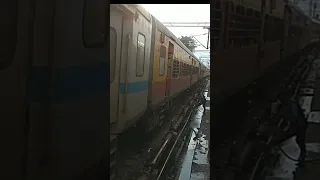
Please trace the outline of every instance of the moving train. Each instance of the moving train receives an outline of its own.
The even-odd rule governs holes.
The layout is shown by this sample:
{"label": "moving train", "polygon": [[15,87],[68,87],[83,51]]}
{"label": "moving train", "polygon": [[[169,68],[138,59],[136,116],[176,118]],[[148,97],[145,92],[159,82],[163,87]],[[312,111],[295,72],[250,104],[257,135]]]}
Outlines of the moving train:
{"label": "moving train", "polygon": [[[64,180],[77,179],[91,173],[94,175],[95,166],[103,166],[101,171],[109,176],[107,169],[109,165],[109,130],[110,120],[123,119],[125,123],[140,115],[150,103],[155,106],[162,102],[164,97],[174,96],[189,85],[198,82],[205,67],[165,28],[147,12],[138,8],[126,5],[112,5],[109,12],[108,1],[100,0],[45,0],[21,0],[17,1],[5,0],[4,6],[0,6],[1,13],[0,20],[1,24],[0,43],[0,100],[1,128],[0,132],[1,150],[0,158],[2,165],[6,167],[1,169],[0,179],[29,179]],[[117,36],[110,36],[111,45],[116,42],[116,46],[110,46],[110,55],[108,51],[109,35],[109,27],[106,26],[109,21],[109,14],[111,18],[110,34],[117,32]],[[176,61],[172,71],[168,71],[168,61],[169,51]],[[119,106],[120,115],[116,117],[114,113]],[[179,66],[185,71],[177,71],[177,59]],[[173,78],[167,77],[168,73],[172,73]],[[120,47],[124,50],[119,57]],[[111,104],[111,118],[108,111]],[[84,179],[98,179],[92,176]],[[123,129],[120,123],[120,128],[116,133]],[[188,76],[191,68],[193,73]],[[115,99],[119,95],[119,102]]]}
{"label": "moving train", "polygon": [[320,26],[316,20],[309,18],[299,7],[295,5],[289,0],[229,0],[225,1],[219,0],[215,0],[211,5],[212,10],[211,29],[212,44],[211,48],[212,54],[211,59],[211,83],[213,84],[211,90],[211,98],[218,100],[224,97],[228,97],[254,81],[266,73],[271,72],[278,63],[289,59],[297,53],[308,46],[319,40],[320,32],[319,30]]}
{"label": "moving train", "polygon": [[[205,77],[205,73],[208,68],[202,64],[194,54],[172,33],[158,20],[143,8],[142,6],[133,4],[110,4],[110,65],[111,71],[110,78],[110,132],[111,134],[110,145],[116,140],[116,135],[123,132],[144,117],[146,126],[144,126],[147,131],[151,131],[156,127],[161,124],[165,112],[171,108],[173,99],[190,88],[195,86]],[[112,168],[114,157],[110,153],[110,163]]]}
{"label": "moving train", "polygon": [[141,6],[139,5],[112,4],[110,8],[110,59],[111,73],[110,78],[111,96],[111,110],[110,127],[111,133],[117,134],[122,132],[136,122],[148,111],[155,116],[149,126],[150,130],[157,126],[161,118],[158,116],[163,109],[170,108],[170,101],[175,97],[198,82],[202,80],[207,69],[188,48],[179,41],[164,25]]}
{"label": "moving train", "polygon": [[[184,89],[199,82],[205,67],[158,21],[139,6],[129,5],[111,5],[109,12],[103,0],[54,0],[16,1],[6,0],[5,6],[0,6],[1,18],[0,65],[0,107],[2,124],[0,133],[1,148],[2,152],[0,156],[1,162],[5,165],[0,174],[0,179],[57,179],[61,180],[74,179],[101,161],[108,164],[108,151],[112,144],[113,135],[109,140],[108,126],[116,120],[123,120],[119,126],[109,129],[115,134],[120,133],[136,121],[137,117],[142,116],[146,109],[152,107],[157,110],[157,106],[162,106],[162,102],[170,102],[169,97],[173,97]],[[320,33],[318,24],[308,18],[297,8],[280,0],[267,1],[257,0],[211,2],[213,17],[211,21],[212,52],[211,73],[211,85],[215,90],[211,89],[211,93],[222,94],[232,92],[260,76],[279,61],[294,54],[318,39]],[[109,13],[111,18],[116,18],[118,23],[113,24],[115,30],[122,29],[122,34],[115,35],[117,43],[121,39],[123,43],[117,44],[113,55],[108,53],[107,47],[106,22]],[[127,67],[119,58],[133,58],[137,55],[141,61],[141,50],[145,51],[145,62],[128,61]],[[115,58],[119,60],[112,64],[112,57],[119,52],[119,48],[124,50]],[[111,93],[119,92],[118,101],[109,92],[108,80]],[[114,113],[110,117],[106,110],[110,107],[112,103],[110,111]],[[173,58],[178,59],[179,63],[173,64]],[[160,44],[164,44],[166,52],[161,48]],[[183,68],[189,70],[186,77],[182,75],[187,72]],[[134,54],[135,49],[139,49],[139,53]],[[118,107],[119,115],[115,113]],[[141,35],[137,35],[138,29]],[[131,36],[126,36],[131,32]]]}
{"label": "moving train", "polygon": [[[0,169],[0,179],[28,179],[65,180],[78,179],[95,164],[99,164],[103,159],[108,159],[109,127],[109,64],[108,41],[106,33],[109,28],[105,26],[108,21],[109,13],[107,1],[99,0],[72,0],[68,1],[62,0],[20,0],[14,1],[6,0],[0,8],[0,21],[1,25],[0,42],[0,106],[1,124],[0,137],[2,153],[0,155],[1,163],[5,168]],[[86,179],[97,179],[90,177]]]}

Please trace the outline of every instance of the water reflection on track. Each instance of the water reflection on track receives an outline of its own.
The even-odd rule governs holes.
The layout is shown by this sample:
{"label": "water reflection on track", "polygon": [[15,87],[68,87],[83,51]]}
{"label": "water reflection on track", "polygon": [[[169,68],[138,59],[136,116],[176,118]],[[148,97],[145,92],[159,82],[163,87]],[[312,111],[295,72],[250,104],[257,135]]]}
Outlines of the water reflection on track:
{"label": "water reflection on track", "polygon": [[[299,103],[308,119],[309,127],[307,131],[307,140],[306,144],[307,154],[307,160],[319,158],[320,152],[320,144],[318,143],[311,142],[310,137],[314,138],[319,139],[318,137],[311,137],[312,131],[318,131],[319,126],[316,125],[320,123],[320,112],[311,112],[311,106],[313,99],[314,89],[309,87],[300,87],[300,96]],[[300,177],[299,169],[302,170],[297,166],[297,162],[293,162],[293,161],[289,159],[279,152],[279,158],[276,166],[270,171],[265,180],[275,180],[279,179],[284,180],[293,180],[302,179],[309,180],[310,178],[304,176],[304,175]],[[300,152],[300,150],[295,140],[296,137],[294,137],[283,143],[282,148],[289,156],[295,159],[298,159]],[[305,80],[305,82],[310,82],[304,84],[315,84],[316,78],[315,73],[320,70],[320,69],[314,67],[309,74]],[[313,66],[320,64],[320,60],[316,60]]]}
{"label": "water reflection on track", "polygon": [[[204,110],[202,106],[197,107],[197,111],[192,118],[190,124],[190,132],[191,134],[187,148],[185,153],[183,153],[178,164],[180,171],[178,175],[177,174],[177,179],[186,180],[192,180],[203,179],[201,180],[209,179],[210,166],[209,165],[209,141],[207,140],[209,135],[207,132],[202,132],[203,126],[210,126],[210,103],[209,88],[204,93],[207,101],[206,106],[206,114],[204,114]],[[209,87],[209,83],[207,87]]]}

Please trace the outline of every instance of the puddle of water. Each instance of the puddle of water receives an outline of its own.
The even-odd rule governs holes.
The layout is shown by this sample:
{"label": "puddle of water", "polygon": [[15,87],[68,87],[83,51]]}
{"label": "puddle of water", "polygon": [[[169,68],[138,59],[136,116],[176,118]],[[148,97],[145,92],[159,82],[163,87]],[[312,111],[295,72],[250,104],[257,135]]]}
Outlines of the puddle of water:
{"label": "puddle of water", "polygon": [[306,143],[306,147],[308,152],[320,153],[320,143]]}
{"label": "puddle of water", "polygon": [[191,174],[192,162],[194,154],[194,152],[196,147],[197,141],[193,141],[193,138],[197,137],[193,131],[192,134],[188,147],[188,149],[182,161],[183,162],[182,165],[181,171],[179,176],[179,180],[186,180],[190,179]]}
{"label": "puddle of water", "polygon": [[[265,179],[279,179],[277,178],[286,179],[293,179],[294,177],[294,173],[296,170],[298,166],[297,167],[297,162],[295,162],[289,159],[284,155],[280,152],[280,157],[278,161],[278,164],[274,169],[271,176],[269,176]],[[308,120],[309,122],[312,120],[317,119],[319,122],[320,113],[310,112],[312,100],[314,98],[311,96],[301,96],[303,97],[299,98],[299,103],[301,107],[304,111],[305,115],[308,116]],[[300,154],[300,150],[295,140],[296,137],[294,137],[289,139],[283,143],[282,148],[289,156],[297,160]],[[307,151],[318,149],[316,150],[320,151],[320,146],[314,145],[307,145],[306,143],[307,147]],[[312,89],[308,89],[309,93]]]}
{"label": "puddle of water", "polygon": [[315,123],[320,123],[320,112],[310,112],[310,114],[308,116],[308,122]]}
{"label": "puddle of water", "polygon": [[304,112],[305,115],[308,115],[310,112],[312,101],[313,97],[311,96],[303,96],[299,99],[299,103]]}
{"label": "puddle of water", "polygon": [[197,109],[197,111],[194,116],[193,116],[191,121],[190,124],[190,128],[197,133],[198,131],[199,130],[196,128],[200,128],[201,123],[202,121],[203,111],[203,107],[201,106],[200,105]]}
{"label": "puddle of water", "polygon": [[[293,179],[294,177],[294,173],[296,170],[298,166],[297,167],[297,162],[295,162],[289,159],[284,155],[280,152],[280,157],[277,165],[274,169],[272,173],[273,174],[269,176],[265,179],[280,179],[278,178],[285,179]],[[289,139],[283,143],[282,148],[289,156],[297,160],[300,154],[300,150],[295,140],[296,137],[294,137]],[[299,98],[299,103],[302,109],[303,109],[306,116],[309,115],[309,116],[309,120],[311,116],[309,114],[313,97],[311,96],[301,96],[303,97]],[[314,114],[312,117],[314,118],[315,116]],[[320,116],[320,114],[316,114],[319,116]],[[307,148],[308,150],[311,148]]]}
{"label": "puddle of water", "polygon": [[[192,118],[190,123],[190,127],[192,131],[193,131],[189,142],[187,151],[183,158],[182,162],[182,166],[179,177],[179,180],[189,180],[191,176],[191,172],[193,160],[198,140],[194,141],[193,139],[196,137],[199,132],[199,129],[201,124],[203,113],[203,107],[201,106],[200,105],[197,109],[197,111]],[[206,96],[205,92],[204,95]]]}
{"label": "puddle of water", "polygon": [[[181,170],[179,176],[179,180],[183,180],[196,179],[203,179],[209,176],[204,176],[204,174],[195,174],[191,173],[192,171],[192,165],[193,163],[202,164],[208,164],[208,150],[209,146],[207,140],[205,140],[206,135],[202,135],[199,139],[199,140],[194,141],[193,139],[201,134],[200,129],[201,124],[203,116],[203,112],[204,110],[202,105],[201,105],[197,107],[197,110],[191,120],[190,125],[191,130],[193,131],[189,142],[187,151],[185,155],[183,155],[182,161],[182,165]],[[207,101],[210,101],[210,97],[208,97],[208,91],[206,91],[203,93],[206,98]],[[208,106],[206,106],[206,110],[210,110],[210,104],[208,108]],[[195,158],[196,160],[193,159]]]}
{"label": "puddle of water", "polygon": [[209,97],[208,92],[205,92],[203,93],[207,101],[210,101],[210,95]]}
{"label": "puddle of water", "polygon": [[[265,179],[270,179],[271,177],[275,179],[281,178],[289,178],[293,179],[294,177],[293,171],[294,173],[297,167],[296,162],[294,162],[290,160],[285,156],[282,154],[281,154],[277,165],[273,171],[272,174]],[[289,156],[297,159],[299,157],[300,151],[299,147],[298,146],[295,141],[295,137],[294,137],[284,142],[282,148]]]}
{"label": "puddle of water", "polygon": [[[201,135],[201,136],[197,142],[198,142],[194,153],[193,162],[195,165],[196,166],[205,166],[202,168],[209,168],[209,147],[209,143],[206,139],[206,135]],[[209,170],[200,170],[196,167],[191,167],[194,168],[193,171],[197,171],[198,172],[193,172],[192,171],[190,180],[195,180],[202,179],[200,180],[209,179]],[[208,93],[205,92],[204,94],[206,97],[206,99],[210,101],[210,97],[207,97]],[[210,107],[206,106],[206,110],[210,111]],[[209,123],[209,121],[207,119],[205,123]],[[202,119],[199,124],[199,128],[202,121]],[[203,107],[201,107],[202,113],[203,111]],[[198,135],[202,133],[200,132],[199,132]]]}
{"label": "puddle of water", "polygon": [[206,110],[210,110],[210,103],[207,103],[210,101],[210,97],[208,97],[208,92],[205,92],[203,93],[207,101],[206,106]]}
{"label": "puddle of water", "polygon": [[304,94],[309,95],[313,95],[314,93],[314,89],[310,88],[303,88],[299,90],[301,91],[300,92],[303,96]]}
{"label": "puddle of water", "polygon": [[198,146],[195,151],[194,160],[193,162],[197,164],[209,164],[208,159],[208,155],[209,145],[208,141],[204,139],[204,136],[200,138],[200,142],[199,142]]}
{"label": "puddle of water", "polygon": [[[298,166],[295,164],[298,162],[295,162],[289,159],[282,154],[279,160],[278,165],[274,170],[271,176],[269,176],[265,179],[270,179],[272,176],[274,179],[283,178],[294,178],[294,173],[296,170]],[[298,159],[300,152],[300,150],[298,146],[295,141],[295,137],[286,141],[282,147],[285,152],[291,157],[295,159]],[[320,143],[306,143],[307,153],[307,157],[306,160],[310,160],[312,159],[319,158],[320,152]],[[315,157],[312,153],[317,153]]]}
{"label": "puddle of water", "polygon": [[193,173],[191,176],[190,180],[202,180],[209,179],[207,174],[202,172],[200,173]]}

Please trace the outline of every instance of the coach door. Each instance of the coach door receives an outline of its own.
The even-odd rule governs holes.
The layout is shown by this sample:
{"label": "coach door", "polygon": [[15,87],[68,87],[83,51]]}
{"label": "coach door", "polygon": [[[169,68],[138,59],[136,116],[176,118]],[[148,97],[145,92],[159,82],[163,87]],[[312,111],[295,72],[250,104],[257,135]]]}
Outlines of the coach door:
{"label": "coach door", "polygon": [[174,51],[174,45],[169,41],[168,58],[167,72],[166,85],[166,97],[170,98],[169,97],[171,96],[170,92],[171,86],[172,70],[172,66]]}
{"label": "coach door", "polygon": [[116,130],[113,128],[118,118],[118,108],[119,88],[119,80],[120,64],[121,58],[120,60],[122,36],[122,31],[123,15],[119,12],[116,10],[110,9],[110,17],[112,17],[110,21],[110,126],[110,130]]}
{"label": "coach door", "polygon": [[[5,0],[0,9],[1,12],[0,17],[1,28],[0,39],[0,80],[1,84],[0,91],[0,110],[1,128],[0,132],[1,150],[2,151],[0,155],[1,163],[7,167],[1,169],[1,179],[24,179],[21,171],[27,169],[22,162],[25,162],[23,156],[26,146],[26,133],[25,131],[28,124],[27,121],[27,105],[26,101],[29,97],[26,98],[27,93],[27,89],[26,85],[28,76],[26,71],[31,57],[32,49],[29,45],[34,45],[28,41],[30,41],[33,27],[31,21],[33,21],[31,8],[32,9],[30,1],[15,1]],[[39,98],[42,95],[37,94]]]}

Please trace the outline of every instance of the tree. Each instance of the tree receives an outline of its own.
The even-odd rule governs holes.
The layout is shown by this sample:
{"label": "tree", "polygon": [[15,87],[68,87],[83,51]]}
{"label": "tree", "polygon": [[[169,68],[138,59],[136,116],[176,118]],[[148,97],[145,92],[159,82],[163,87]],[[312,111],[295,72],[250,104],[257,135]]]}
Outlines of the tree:
{"label": "tree", "polygon": [[189,36],[182,36],[178,38],[180,39],[179,40],[192,52],[194,52],[195,48],[199,46],[196,41],[195,41],[193,37]]}

